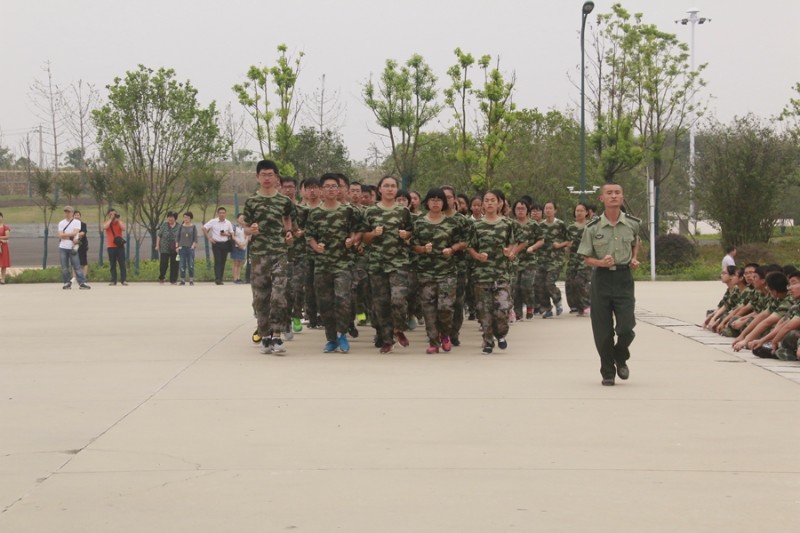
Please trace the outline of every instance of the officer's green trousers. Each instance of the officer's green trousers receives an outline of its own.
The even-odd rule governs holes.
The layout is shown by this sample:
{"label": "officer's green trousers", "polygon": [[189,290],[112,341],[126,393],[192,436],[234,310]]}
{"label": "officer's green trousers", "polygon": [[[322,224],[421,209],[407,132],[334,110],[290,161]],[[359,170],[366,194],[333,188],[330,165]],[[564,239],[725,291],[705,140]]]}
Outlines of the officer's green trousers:
{"label": "officer's green trousers", "polygon": [[[628,269],[614,271],[596,267],[592,274],[591,297],[591,320],[595,344],[601,360],[601,375],[605,378],[614,378],[616,371],[616,364],[626,362],[630,356],[629,347],[634,338],[635,317],[634,312],[635,307],[634,284],[632,272]],[[616,332],[616,344],[614,338]]]}

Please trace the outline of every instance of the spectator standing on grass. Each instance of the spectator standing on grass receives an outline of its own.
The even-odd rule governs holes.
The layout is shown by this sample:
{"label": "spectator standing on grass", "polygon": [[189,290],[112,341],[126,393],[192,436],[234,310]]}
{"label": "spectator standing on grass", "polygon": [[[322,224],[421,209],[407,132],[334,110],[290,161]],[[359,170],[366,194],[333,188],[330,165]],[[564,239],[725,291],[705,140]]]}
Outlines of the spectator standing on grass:
{"label": "spectator standing on grass", "polygon": [[121,286],[127,285],[127,278],[124,235],[126,230],[126,226],[119,215],[114,208],[108,210],[106,217],[103,223],[110,266],[111,280],[110,285],[117,285],[117,265],[119,265]]}
{"label": "spectator standing on grass", "polygon": [[63,289],[71,289],[72,285],[71,278],[72,274],[71,270],[74,270],[81,290],[92,288],[87,284],[79,262],[76,246],[79,242],[81,228],[80,221],[74,217],[74,210],[71,205],[64,208],[65,218],[58,225],[59,249],[59,255],[62,272]]}
{"label": "spectator standing on grass", "polygon": [[169,267],[169,280],[172,285],[177,284],[178,272],[178,256],[177,252],[180,228],[177,222],[178,213],[173,211],[169,211],[166,217],[166,221],[160,225],[156,237],[156,248],[159,252],[160,259],[159,272],[159,283],[164,284],[167,270]]}
{"label": "spectator standing on grass", "polygon": [[11,228],[3,223],[3,215],[0,211],[0,285],[5,283],[5,279],[7,270],[11,265],[10,260],[9,248],[8,244],[10,236]]}
{"label": "spectator standing on grass", "polygon": [[241,212],[237,218],[237,222],[234,226],[233,239],[233,244],[231,253],[231,257],[233,265],[232,274],[233,272],[233,282],[236,284],[242,284],[241,273],[243,265],[247,257],[247,251],[249,238],[244,231],[244,214]]}
{"label": "spectator standing on grass", "polygon": [[721,264],[721,271],[726,271],[728,266],[735,266],[735,258],[737,250],[735,246],[730,246],[726,248],[726,254],[723,258]]}
{"label": "spectator standing on grass", "polygon": [[75,210],[74,214],[74,218],[80,222],[81,227],[79,235],[79,241],[78,256],[80,265],[84,275],[84,278],[88,280],[88,227],[86,223],[82,221],[82,216],[80,210]]}
{"label": "spectator standing on grass", "polygon": [[198,238],[197,228],[193,222],[193,214],[190,210],[183,214],[183,222],[180,227],[178,246],[180,280],[179,285],[185,285],[186,281],[187,270],[188,268],[189,285],[194,285],[194,264],[195,254]]}
{"label": "spectator standing on grass", "polygon": [[206,237],[212,243],[212,251],[214,259],[215,281],[215,285],[222,285],[227,257],[232,248],[233,226],[230,221],[226,220],[227,212],[226,207],[218,207],[217,212],[217,217],[210,220],[203,226],[203,232]]}

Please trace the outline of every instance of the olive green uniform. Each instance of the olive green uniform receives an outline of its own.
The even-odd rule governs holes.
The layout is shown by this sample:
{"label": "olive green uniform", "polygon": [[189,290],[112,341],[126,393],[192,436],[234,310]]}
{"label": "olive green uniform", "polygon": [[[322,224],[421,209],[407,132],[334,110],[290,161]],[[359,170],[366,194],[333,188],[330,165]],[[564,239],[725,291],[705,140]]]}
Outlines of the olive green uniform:
{"label": "olive green uniform", "polygon": [[[591,292],[591,319],[594,339],[601,361],[601,374],[604,379],[613,379],[616,372],[616,365],[623,364],[630,358],[629,347],[635,336],[635,301],[633,276],[629,266],[632,259],[633,249],[637,242],[640,223],[639,219],[621,212],[617,224],[612,224],[604,214],[599,218],[587,224],[577,253],[587,257],[601,259],[610,254],[614,259],[615,266],[609,268],[596,267],[592,275]],[[615,344],[614,339],[615,330],[617,338]]]}

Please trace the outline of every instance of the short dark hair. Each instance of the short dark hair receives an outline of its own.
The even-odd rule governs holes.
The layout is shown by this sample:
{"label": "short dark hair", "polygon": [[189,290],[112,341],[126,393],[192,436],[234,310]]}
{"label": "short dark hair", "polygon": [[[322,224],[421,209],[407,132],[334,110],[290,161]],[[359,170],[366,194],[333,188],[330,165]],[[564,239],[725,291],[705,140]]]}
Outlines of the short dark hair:
{"label": "short dark hair", "polygon": [[622,185],[619,183],[612,181],[607,181],[601,186],[600,190],[602,193],[605,187],[610,185],[615,186],[619,186],[622,190]]}
{"label": "short dark hair", "polygon": [[340,181],[344,181],[347,186],[351,185],[350,184],[350,181],[348,177],[345,174],[341,173],[337,173],[335,174]]}
{"label": "short dark hair", "polygon": [[227,209],[225,207],[221,206],[220,206],[216,209],[216,213],[219,213],[221,211],[225,211],[227,214]]}
{"label": "short dark hair", "polygon": [[409,192],[405,190],[400,190],[402,191],[398,191],[396,198],[404,198],[408,201],[409,205],[411,202],[411,198]]}
{"label": "short dark hair", "polygon": [[[74,210],[73,214],[77,214],[82,216],[82,213],[78,210]],[[0,216],[2,216],[2,213],[0,213]]]}
{"label": "short dark hair", "polygon": [[274,161],[265,159],[258,162],[256,168],[256,174],[260,173],[261,170],[273,170],[277,174],[279,173],[278,166]]}
{"label": "short dark hair", "polygon": [[796,278],[800,278],[800,271],[794,271],[788,275],[788,279],[790,280]]}
{"label": "short dark hair", "polygon": [[298,183],[296,178],[292,176],[282,176],[280,179],[281,186],[282,184],[291,182],[292,183],[297,187]]}
{"label": "short dark hair", "polygon": [[169,211],[165,214],[167,218],[172,217],[176,219],[177,219],[179,215],[178,214],[176,211]]}
{"label": "short dark hair", "polygon": [[736,250],[736,246],[728,246],[726,249],[726,254],[730,254],[732,252]]}
{"label": "short dark hair", "polygon": [[304,180],[302,184],[303,187],[320,187],[321,185],[320,181],[318,178],[314,177],[309,177]]}
{"label": "short dark hair", "polygon": [[781,272],[770,272],[766,278],[767,287],[772,290],[779,293],[785,293],[787,289],[788,284],[788,280],[786,276]]}
{"label": "short dark hair", "polygon": [[184,216],[188,216],[191,219],[193,219],[193,213],[190,211],[188,211],[184,213]]}
{"label": "short dark hair", "polygon": [[447,199],[444,192],[441,188],[431,188],[427,193],[422,203],[425,208],[429,210],[428,204],[429,200],[433,199],[437,199],[443,202],[443,206],[447,206]]}
{"label": "short dark hair", "polygon": [[735,265],[727,265],[725,270],[728,275],[735,275],[737,271]]}
{"label": "short dark hair", "polygon": [[339,178],[336,174],[332,173],[327,173],[322,175],[319,181],[320,181],[320,185],[321,185],[328,181],[335,181],[338,187],[339,182]]}
{"label": "short dark hair", "polygon": [[512,207],[513,211],[516,211],[516,206],[522,204],[525,208],[526,217],[530,212],[530,204],[526,201],[523,199],[517,199],[519,200],[515,201]]}

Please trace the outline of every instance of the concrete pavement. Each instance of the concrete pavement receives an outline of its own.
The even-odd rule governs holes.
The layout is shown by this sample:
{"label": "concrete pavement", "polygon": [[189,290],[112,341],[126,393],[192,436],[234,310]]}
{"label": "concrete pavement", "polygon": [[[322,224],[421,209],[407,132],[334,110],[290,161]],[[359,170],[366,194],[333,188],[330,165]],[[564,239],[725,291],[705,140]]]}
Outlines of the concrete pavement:
{"label": "concrete pavement", "polygon": [[481,356],[476,322],[465,322],[463,345],[448,354],[426,355],[422,326],[410,334],[411,346],[382,357],[371,345],[371,331],[364,328],[349,354],[322,354],[323,332],[306,330],[289,343],[286,357],[262,355],[249,339],[255,323],[249,310],[250,286],[95,285],[92,291],[62,291],[59,285],[8,285],[0,287],[0,532],[187,531],[795,531],[800,523],[800,364],[765,362],[731,351],[693,326],[723,293],[721,283],[637,283],[639,318],[629,381],[602,388],[588,320],[570,316],[513,324],[507,351]]}

